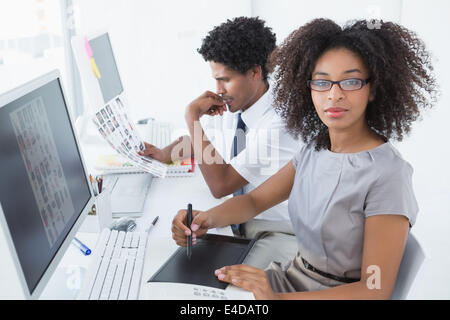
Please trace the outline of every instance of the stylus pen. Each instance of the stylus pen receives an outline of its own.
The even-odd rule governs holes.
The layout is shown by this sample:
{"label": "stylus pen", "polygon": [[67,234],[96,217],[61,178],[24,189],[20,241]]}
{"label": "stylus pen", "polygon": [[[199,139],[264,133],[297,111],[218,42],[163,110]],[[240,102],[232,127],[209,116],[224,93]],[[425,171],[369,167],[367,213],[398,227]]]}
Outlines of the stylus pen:
{"label": "stylus pen", "polygon": [[153,221],[149,227],[147,228],[146,232],[148,232],[154,227],[157,222],[159,218],[159,216],[157,216]]}
{"label": "stylus pen", "polygon": [[187,223],[188,227],[191,231],[191,233],[188,237],[187,246],[187,255],[188,259],[191,259],[192,253],[192,232],[191,228],[192,218],[192,204],[189,203],[187,209]]}
{"label": "stylus pen", "polygon": [[78,239],[75,236],[72,243],[79,248],[82,253],[87,256],[91,254],[91,250],[84,244]]}

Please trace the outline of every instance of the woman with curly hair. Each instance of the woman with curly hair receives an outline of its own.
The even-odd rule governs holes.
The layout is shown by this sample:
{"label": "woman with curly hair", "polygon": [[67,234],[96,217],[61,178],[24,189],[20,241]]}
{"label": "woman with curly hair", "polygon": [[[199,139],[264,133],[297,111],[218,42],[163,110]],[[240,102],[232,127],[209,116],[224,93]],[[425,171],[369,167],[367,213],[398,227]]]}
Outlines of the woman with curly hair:
{"label": "woman with curly hair", "polygon": [[[306,143],[288,164],[258,188],[243,196],[234,198],[205,212],[196,212],[192,225],[193,237],[200,236],[209,228],[242,222],[280,202],[289,199],[289,212],[298,243],[298,252],[291,263],[285,267],[274,262],[264,271],[247,265],[227,266],[215,271],[218,279],[252,291],[257,299],[389,299],[392,295],[409,231],[416,220],[418,209],[412,186],[412,166],[401,157],[390,141],[400,141],[410,130],[412,122],[419,118],[421,109],[431,107],[435,101],[436,87],[429,56],[422,41],[412,32],[394,23],[382,23],[379,29],[368,28],[366,21],[352,22],[342,28],[331,20],[316,19],[295,31],[282,43],[275,56],[275,103],[290,132],[302,138]],[[173,234],[178,244],[185,245],[186,225],[173,225]],[[186,215],[183,209],[178,215]]]}

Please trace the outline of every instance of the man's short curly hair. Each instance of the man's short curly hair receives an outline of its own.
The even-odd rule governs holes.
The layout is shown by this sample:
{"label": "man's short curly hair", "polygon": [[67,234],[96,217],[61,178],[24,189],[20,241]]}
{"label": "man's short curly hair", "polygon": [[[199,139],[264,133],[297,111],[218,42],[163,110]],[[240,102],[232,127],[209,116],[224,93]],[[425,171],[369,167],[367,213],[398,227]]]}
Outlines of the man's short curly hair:
{"label": "man's short curly hair", "polygon": [[379,27],[375,28],[365,20],[351,21],[342,28],[333,21],[326,19],[316,19],[291,33],[274,54],[272,58],[276,69],[274,76],[275,86],[275,108],[286,121],[288,131],[298,138],[299,134],[306,143],[315,141],[317,150],[330,147],[328,128],[322,123],[314,107],[310,90],[307,86],[307,80],[310,80],[317,61],[325,52],[332,49],[345,48],[359,55],[369,71],[371,90],[374,100],[368,103],[366,111],[366,120],[370,128],[387,139],[400,140],[410,132],[412,122],[420,117],[420,108],[432,107],[438,95],[430,56],[423,43],[414,32],[392,22],[380,22]]}
{"label": "man's short curly hair", "polygon": [[265,22],[257,17],[237,17],[213,28],[203,40],[201,48],[197,50],[203,57],[207,61],[212,61],[226,65],[230,69],[237,71],[243,74],[255,66],[261,66],[264,80],[266,80],[269,72],[266,66],[269,57],[276,45],[276,36],[269,27],[265,26]]}

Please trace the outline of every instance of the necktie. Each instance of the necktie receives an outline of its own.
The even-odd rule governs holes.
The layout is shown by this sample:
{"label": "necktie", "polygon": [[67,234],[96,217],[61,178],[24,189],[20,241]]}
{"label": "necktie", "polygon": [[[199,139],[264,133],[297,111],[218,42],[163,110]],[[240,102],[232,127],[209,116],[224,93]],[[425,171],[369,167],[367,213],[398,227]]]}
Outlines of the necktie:
{"label": "necktie", "polygon": [[[244,148],[245,150],[246,142],[245,132],[246,130],[246,126],[243,120],[242,121],[241,113],[238,113],[238,121],[236,130],[235,135],[233,141],[232,152],[233,158],[237,156]],[[241,230],[240,225],[231,225],[233,231],[242,234]],[[241,189],[240,189],[233,193],[233,196],[236,196],[244,194],[244,191],[242,187]]]}
{"label": "necktie", "polygon": [[[236,130],[235,135],[233,141],[233,145],[232,150],[233,154],[233,158],[237,156],[244,148],[245,150],[246,142],[245,132],[246,130],[246,126],[243,120],[242,121],[241,113],[238,113],[238,121]],[[244,193],[243,188],[240,189],[233,193],[233,197],[234,196],[240,195]]]}

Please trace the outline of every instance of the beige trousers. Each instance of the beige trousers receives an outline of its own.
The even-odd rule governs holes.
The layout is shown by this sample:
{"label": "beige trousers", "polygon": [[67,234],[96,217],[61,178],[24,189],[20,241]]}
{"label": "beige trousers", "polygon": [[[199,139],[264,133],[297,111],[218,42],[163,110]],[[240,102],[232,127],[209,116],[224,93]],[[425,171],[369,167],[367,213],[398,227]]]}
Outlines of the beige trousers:
{"label": "beige trousers", "polygon": [[278,262],[282,265],[287,265],[295,256],[298,249],[295,235],[293,233],[290,221],[273,221],[257,219],[254,219],[244,224],[243,228],[245,237],[247,238],[258,239],[244,261],[244,263],[257,268],[264,269],[268,267],[272,261]]}

